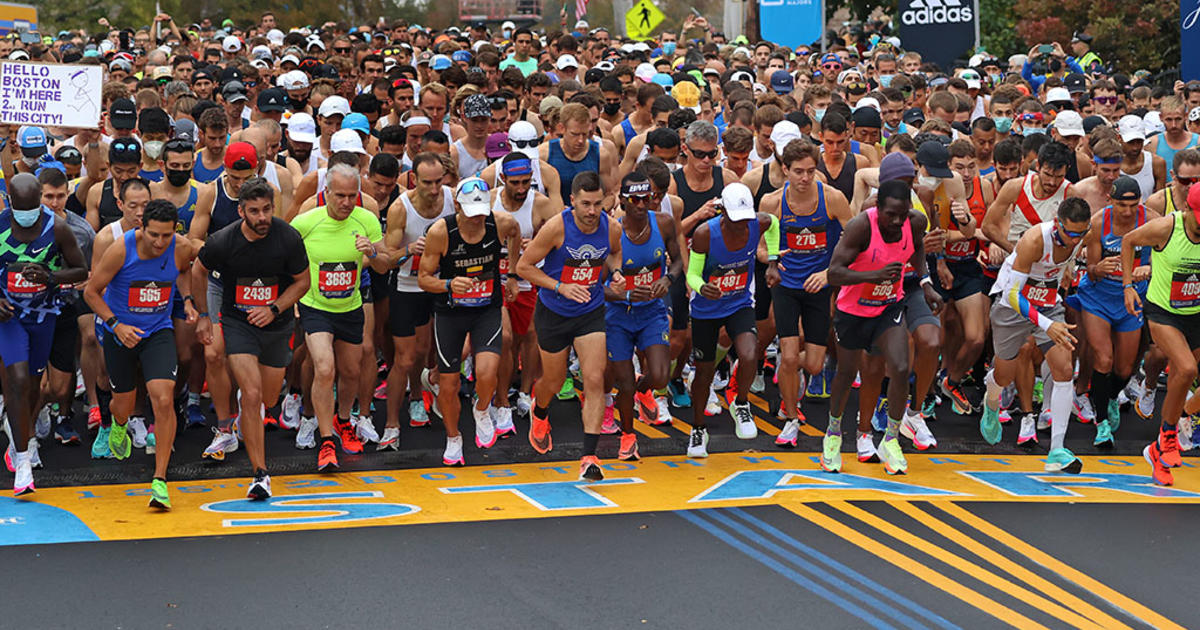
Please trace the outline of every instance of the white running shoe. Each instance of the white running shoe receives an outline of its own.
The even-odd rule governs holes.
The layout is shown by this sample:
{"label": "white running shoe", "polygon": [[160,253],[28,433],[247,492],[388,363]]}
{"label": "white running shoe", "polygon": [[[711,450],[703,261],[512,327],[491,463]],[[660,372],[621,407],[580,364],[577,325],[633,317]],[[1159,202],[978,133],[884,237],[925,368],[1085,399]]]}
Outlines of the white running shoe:
{"label": "white running shoe", "polygon": [[1011,383],[1002,389],[999,400],[1000,408],[1003,409],[1007,409],[1012,405],[1017,393],[1016,387],[1014,383]]}
{"label": "white running shoe", "polygon": [[492,420],[493,426],[498,438],[505,439],[517,434],[513,420],[511,407],[501,407],[489,406],[488,411]]}
{"label": "white running shoe", "polygon": [[281,408],[281,414],[279,420],[281,427],[288,430],[297,430],[301,424],[302,404],[301,395],[290,393],[284,397]]}
{"label": "white running shoe", "polygon": [[1032,446],[1038,444],[1037,429],[1037,421],[1032,414],[1026,414],[1022,420],[1017,439],[1017,446]]}
{"label": "white running shoe", "polygon": [[375,427],[371,416],[355,415],[352,414],[350,421],[355,428],[355,431],[360,440],[365,443],[378,443],[380,438]]}
{"label": "white running shoe", "polygon": [[516,407],[518,415],[528,417],[533,405],[532,395],[524,392],[519,392],[517,396]]}
{"label": "white running shoe", "polygon": [[211,459],[215,461],[223,461],[227,455],[238,450],[239,443],[236,437],[233,433],[224,433],[213,427],[214,437],[212,441],[202,454],[202,458]]}
{"label": "white running shoe", "polygon": [[51,417],[51,409],[49,404],[42,406],[37,417],[35,427],[35,434],[38,439],[46,439],[50,434],[52,426]]}
{"label": "white running shoe", "polygon": [[138,448],[145,448],[148,431],[146,427],[144,418],[137,416],[131,416],[128,420],[127,425],[131,438],[133,447]]}
{"label": "white running shoe", "polygon": [[655,398],[658,411],[657,417],[659,424],[668,424],[671,422],[672,416],[670,412],[668,400],[666,396],[656,396]]}
{"label": "white running shoe", "polygon": [[707,416],[714,416],[720,414],[722,409],[719,398],[714,390],[710,388],[710,393],[703,413]]}
{"label": "white running shoe", "polygon": [[81,369],[77,369],[75,379],[76,386],[75,389],[75,398],[82,398],[86,392],[86,384]]}
{"label": "white running shoe", "polygon": [[318,428],[318,423],[315,417],[305,416],[302,415],[299,422],[297,434],[295,440],[295,447],[298,449],[309,449],[317,447],[315,435]]}
{"label": "white running shoe", "polygon": [[740,404],[735,402],[731,407],[731,414],[734,418],[736,435],[739,439],[748,440],[756,438],[758,434],[758,429],[753,417],[749,402]]}
{"label": "white running shoe", "polygon": [[[487,409],[479,410],[472,404],[472,412],[475,422],[475,442],[478,447],[484,449],[492,447],[498,441],[493,422]],[[461,461],[461,435],[459,438],[460,456]]]}
{"label": "white running shoe", "polygon": [[1094,409],[1089,397],[1085,394],[1075,394],[1073,406],[1073,410],[1081,422],[1086,423],[1094,422],[1096,417]]}
{"label": "white running shoe", "polygon": [[870,432],[858,434],[856,440],[857,455],[859,463],[876,463],[880,461],[879,454]]}
{"label": "white running shoe", "polygon": [[766,388],[765,383],[765,379],[762,373],[758,372],[751,384],[750,388],[750,392],[757,394],[760,394],[764,392]]}
{"label": "white running shoe", "polygon": [[[1194,429],[1194,421],[1189,417],[1181,417],[1177,423],[1177,436],[1179,444],[1179,449],[1184,452],[1192,450],[1196,446],[1193,441]],[[34,452],[34,446],[31,439],[30,453]]]}
{"label": "white running shoe", "polygon": [[31,437],[27,445],[26,455],[32,469],[43,469],[43,464],[40,457],[39,442],[36,438]]}
{"label": "white running shoe", "polygon": [[1154,411],[1156,390],[1153,388],[1143,388],[1140,393],[1137,399],[1137,406],[1136,411],[1141,418],[1145,419],[1149,419],[1152,415]]}
{"label": "white running shoe", "polygon": [[1041,411],[1037,418],[1036,427],[1037,430],[1047,430],[1051,427],[1052,421],[1050,409],[1046,409]]}
{"label": "white running shoe", "polygon": [[905,414],[900,427],[900,434],[913,441],[913,445],[919,450],[923,451],[937,446],[936,439],[928,428],[924,419],[919,413],[911,415],[906,408]]}
{"label": "white running shoe", "polygon": [[399,428],[385,427],[383,435],[378,444],[377,450],[383,450],[387,449],[394,450],[398,450],[400,434]]}
{"label": "white running shoe", "polygon": [[706,427],[694,427],[691,433],[687,449],[687,457],[694,458],[704,458],[708,457],[707,447],[708,439],[708,433]]}
{"label": "white running shoe", "polygon": [[272,495],[270,477],[264,473],[260,476],[255,476],[249,486],[247,493],[247,498],[251,500],[258,501],[269,499]]}
{"label": "white running shoe", "polygon": [[443,463],[447,466],[464,466],[463,449],[463,442],[461,434],[459,436],[451,437],[447,437],[446,446],[443,457]]}
{"label": "white running shoe", "polygon": [[776,437],[775,444],[784,448],[796,448],[798,441],[798,437],[800,430],[800,423],[798,419],[793,419],[786,422],[779,435]]}
{"label": "white running shoe", "polygon": [[13,459],[13,463],[15,475],[14,486],[14,495],[18,496],[32,492],[35,490],[31,464],[29,460],[28,453],[17,453]]}

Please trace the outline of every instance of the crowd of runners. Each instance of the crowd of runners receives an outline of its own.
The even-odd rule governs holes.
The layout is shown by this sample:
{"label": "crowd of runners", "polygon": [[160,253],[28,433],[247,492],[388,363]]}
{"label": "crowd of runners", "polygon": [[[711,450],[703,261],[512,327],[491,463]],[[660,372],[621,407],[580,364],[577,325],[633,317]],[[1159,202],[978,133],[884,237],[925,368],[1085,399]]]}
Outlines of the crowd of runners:
{"label": "crowd of runners", "polygon": [[[168,468],[171,458],[223,460],[244,447],[254,473],[248,498],[271,497],[263,431],[294,430],[296,449],[315,449],[316,470],[336,471],[340,454],[401,448],[405,432],[445,427],[445,465],[462,465],[524,427],[537,454],[554,450],[552,400],[578,398],[583,428],[580,479],[603,478],[597,447],[604,434],[619,437],[619,460],[639,458],[637,423],[690,422],[687,457],[707,457],[710,423],[731,423],[739,439],[759,433],[748,397],[778,384],[781,448],[796,448],[803,423],[825,428],[821,469],[842,469],[843,415],[855,418],[854,453],[896,475],[908,470],[904,450],[937,448],[928,422],[941,404],[977,426],[988,445],[1008,440],[1045,456],[1047,472],[1079,473],[1082,463],[1063,443],[1074,416],[1098,448],[1115,444],[1123,404],[1162,423],[1156,440],[1143,449],[1155,482],[1168,485],[1192,439],[1200,313],[1200,81],[1164,86],[1109,70],[1083,34],[1002,60],[981,52],[952,68],[938,68],[882,32],[818,49],[726,38],[698,17],[652,41],[630,41],[583,23],[545,34],[511,24],[434,30],[407,23],[289,29],[268,12],[255,24],[177,24],[164,13],[150,27],[61,33],[40,43],[0,39],[0,56],[20,61],[102,65],[105,78],[100,129],[1,126],[5,208],[0,214],[0,352],[11,471],[16,495],[33,491],[40,450],[53,442],[90,448],[92,458],[127,459],[136,448],[155,455],[150,505],[169,509]],[[172,452],[176,432],[196,427],[214,432],[204,452]],[[829,418],[804,418],[803,398],[828,398]],[[474,421],[474,446],[463,444],[461,417]],[[1165,371],[1166,397],[1154,398]],[[845,409],[855,387],[859,408]]]}

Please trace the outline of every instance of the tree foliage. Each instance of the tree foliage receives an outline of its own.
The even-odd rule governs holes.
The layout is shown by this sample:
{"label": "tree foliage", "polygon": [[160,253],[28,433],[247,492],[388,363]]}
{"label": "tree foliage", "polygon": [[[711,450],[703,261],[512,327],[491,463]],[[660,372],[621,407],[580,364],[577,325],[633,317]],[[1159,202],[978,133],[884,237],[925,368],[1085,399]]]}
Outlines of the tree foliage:
{"label": "tree foliage", "polygon": [[1036,44],[1057,41],[1067,50],[1073,32],[1082,29],[1094,37],[1092,48],[1108,64],[1112,64],[1121,71],[1130,72],[1137,69],[1161,70],[1176,67],[1180,61],[1178,0],[1148,0],[1136,3],[1126,3],[1115,0],[1061,0],[1054,2],[1039,0],[1017,0],[1012,11],[1021,18],[1015,24],[1026,50]]}

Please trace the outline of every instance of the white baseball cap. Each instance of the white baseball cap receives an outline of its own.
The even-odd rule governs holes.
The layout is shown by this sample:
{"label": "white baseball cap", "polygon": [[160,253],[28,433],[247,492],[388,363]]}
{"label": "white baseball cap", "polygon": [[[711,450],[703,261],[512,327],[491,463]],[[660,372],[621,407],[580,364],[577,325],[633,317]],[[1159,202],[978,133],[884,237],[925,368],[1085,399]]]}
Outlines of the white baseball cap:
{"label": "white baseball cap", "polygon": [[469,177],[459,182],[455,190],[455,200],[462,208],[465,215],[469,217],[484,216],[491,213],[491,203],[486,182],[478,177]]}
{"label": "white baseball cap", "polygon": [[302,71],[298,70],[295,70],[285,73],[279,77],[278,86],[286,90],[294,90],[307,88],[309,85],[308,75]]}
{"label": "white baseball cap", "polygon": [[1079,113],[1072,110],[1066,110],[1058,114],[1054,120],[1053,127],[1062,136],[1079,136],[1081,137],[1085,135],[1082,118]]}
{"label": "white baseball cap", "polygon": [[754,207],[753,195],[748,187],[739,182],[726,185],[721,194],[721,199],[726,214],[731,221],[740,221],[753,219],[756,215]]}
{"label": "white baseball cap", "polygon": [[1070,101],[1072,100],[1068,89],[1064,87],[1054,87],[1047,90],[1045,102],[1050,103],[1064,101]]}
{"label": "white baseball cap", "polygon": [[345,98],[337,95],[330,95],[321,104],[318,111],[318,115],[322,117],[328,117],[334,115],[341,115],[345,116],[351,114],[350,104]]}
{"label": "white baseball cap", "polygon": [[1145,141],[1145,134],[1143,120],[1137,116],[1133,115],[1126,115],[1121,118],[1118,123],[1118,132],[1123,142],[1127,143],[1137,140]]}
{"label": "white baseball cap", "polygon": [[568,68],[578,68],[579,65],[575,57],[569,54],[564,54],[559,57],[556,62],[555,67],[560,70]]}
{"label": "white baseball cap", "polygon": [[266,36],[270,43],[275,46],[280,46],[284,43],[285,35],[280,29],[270,29]]}
{"label": "white baseball cap", "polygon": [[636,68],[634,74],[636,78],[648,84],[657,73],[657,71],[654,66],[648,63],[641,63]]}
{"label": "white baseball cap", "polygon": [[864,97],[858,101],[856,105],[853,109],[856,111],[865,107],[869,107],[879,111],[882,109],[878,100],[872,97]]}
{"label": "white baseball cap", "polygon": [[242,41],[235,36],[229,35],[222,40],[222,49],[226,52],[232,53],[240,51],[242,47]]}
{"label": "white baseball cap", "polygon": [[358,132],[352,129],[340,129],[331,136],[330,145],[331,153],[346,151],[367,155],[367,153],[363,147],[361,139]]}
{"label": "white baseball cap", "polygon": [[287,135],[289,139],[295,142],[306,143],[315,143],[317,140],[315,121],[311,115],[303,112],[292,114],[287,120]]}
{"label": "white baseball cap", "polygon": [[513,143],[517,141],[524,142],[529,142],[536,141],[538,136],[536,129],[532,124],[526,121],[520,120],[513,123],[508,130],[508,141],[513,150],[524,154],[532,160],[538,160],[538,148],[536,145],[525,147],[518,147]]}
{"label": "white baseball cap", "polygon": [[775,146],[775,153],[782,154],[783,150],[789,142],[802,138],[802,134],[800,128],[793,122],[787,120],[783,120],[775,124],[770,135],[770,140]]}

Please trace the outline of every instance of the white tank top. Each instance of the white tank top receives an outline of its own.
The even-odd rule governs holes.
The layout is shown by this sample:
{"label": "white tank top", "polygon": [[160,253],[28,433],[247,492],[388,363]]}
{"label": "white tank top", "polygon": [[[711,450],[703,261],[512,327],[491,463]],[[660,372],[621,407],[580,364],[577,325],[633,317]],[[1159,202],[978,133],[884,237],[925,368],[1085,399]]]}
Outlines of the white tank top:
{"label": "white tank top", "polygon": [[[1053,258],[1054,233],[1054,220],[1039,223],[1036,227],[1042,231],[1043,249],[1041,257],[1032,264],[1023,293],[1035,307],[1049,308],[1062,299],[1058,289],[1061,283],[1063,274],[1069,262],[1073,260],[1078,253],[1083,241],[1075,247],[1075,251],[1061,262],[1055,262]],[[1002,294],[1011,288],[1013,281],[1013,266],[1017,254],[1015,248],[1004,261],[990,294]]]}
{"label": "white tank top", "polygon": [[470,154],[461,140],[456,140],[453,146],[456,147],[458,155],[458,173],[460,179],[476,176],[490,163],[485,154],[484,158],[477,158]]}
{"label": "white tank top", "polygon": [[109,227],[115,242],[119,241],[122,239],[124,232],[121,228],[119,219],[118,221],[109,224]]}
{"label": "white tank top", "polygon": [[301,163],[302,175],[306,175],[313,172],[317,171],[319,167],[319,161],[317,152],[314,151],[306,163]]}
{"label": "white tank top", "polygon": [[1139,185],[1141,192],[1141,201],[1144,203],[1154,191],[1153,154],[1148,151],[1143,151],[1143,165],[1139,172],[1135,173],[1128,173],[1122,170],[1121,174],[1131,176]]}
{"label": "white tank top", "polygon": [[[532,179],[531,177],[532,190],[536,190],[542,194],[548,196],[545,185],[543,181],[540,160],[531,160],[532,168]],[[501,179],[501,165],[498,163],[495,171],[493,187],[498,188],[503,186]],[[531,238],[530,235],[525,238]]]}
{"label": "white tank top", "polygon": [[[533,238],[532,212],[535,199],[535,195],[532,189],[520,207],[510,213],[517,221],[520,227],[521,236],[524,240]],[[508,248],[502,246],[500,264],[501,274],[515,273],[515,270],[508,270]],[[509,212],[504,206],[502,198],[503,192],[502,187],[497,193],[492,207],[493,211],[498,210]],[[518,287],[521,292],[532,290],[532,285],[528,281],[518,278]]]}
{"label": "white tank top", "polygon": [[316,170],[317,176],[317,184],[316,191],[319,193],[325,190],[327,170],[327,167],[321,167]]}
{"label": "white tank top", "polygon": [[277,170],[279,168],[283,168],[272,162],[267,162],[262,177],[268,181],[277,191],[281,191],[281,187]]}
{"label": "white tank top", "polygon": [[[423,216],[417,211],[411,202],[409,195],[411,191],[406,191],[399,198],[406,211],[406,220],[404,237],[402,246],[415,242],[426,233],[430,226],[441,217],[453,215],[455,210],[452,198],[454,193],[450,187],[442,186],[443,207],[441,213],[431,219]],[[396,290],[400,292],[422,292],[418,285],[417,277],[420,261],[420,255],[414,255],[398,268],[396,279]]]}
{"label": "white tank top", "polygon": [[1027,173],[1022,183],[1022,187],[1010,217],[1010,228],[1008,234],[1009,241],[1015,243],[1029,228],[1038,223],[1051,220],[1056,216],[1058,208],[1065,197],[1066,192],[1070,186],[1070,182],[1064,180],[1053,194],[1045,198],[1038,198],[1032,189],[1032,183],[1035,173]]}

